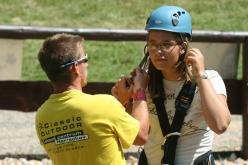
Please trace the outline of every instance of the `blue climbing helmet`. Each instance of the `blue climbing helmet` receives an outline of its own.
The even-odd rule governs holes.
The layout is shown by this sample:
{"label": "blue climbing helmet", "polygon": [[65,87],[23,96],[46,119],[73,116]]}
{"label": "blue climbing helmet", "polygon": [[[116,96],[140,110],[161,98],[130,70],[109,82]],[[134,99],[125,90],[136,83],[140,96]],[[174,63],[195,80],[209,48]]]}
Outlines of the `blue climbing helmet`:
{"label": "blue climbing helmet", "polygon": [[163,6],[154,10],[151,14],[147,20],[145,30],[149,31],[152,30],[161,30],[173,32],[178,33],[186,33],[191,40],[192,38],[192,32],[191,17],[189,13],[184,9],[180,7],[174,6]]}

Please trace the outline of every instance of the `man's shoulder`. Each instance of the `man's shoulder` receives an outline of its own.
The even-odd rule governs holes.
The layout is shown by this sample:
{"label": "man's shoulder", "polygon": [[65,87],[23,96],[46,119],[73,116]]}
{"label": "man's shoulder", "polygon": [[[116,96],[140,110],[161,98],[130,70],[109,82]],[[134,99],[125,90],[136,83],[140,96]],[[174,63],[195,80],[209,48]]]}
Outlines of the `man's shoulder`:
{"label": "man's shoulder", "polygon": [[102,100],[110,100],[108,101],[112,100],[115,100],[115,97],[111,95],[107,94],[96,94],[91,96],[95,97],[94,98]]}

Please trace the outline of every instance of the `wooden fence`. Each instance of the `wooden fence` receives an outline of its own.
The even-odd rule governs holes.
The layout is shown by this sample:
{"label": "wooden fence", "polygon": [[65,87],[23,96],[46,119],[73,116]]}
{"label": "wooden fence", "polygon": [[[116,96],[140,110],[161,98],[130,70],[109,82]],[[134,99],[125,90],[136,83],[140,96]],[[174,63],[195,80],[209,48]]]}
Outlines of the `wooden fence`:
{"label": "wooden fence", "polygon": [[[247,62],[248,58],[248,32],[230,32],[208,31],[193,31],[193,42],[235,43],[242,45],[243,71],[242,80],[232,79],[223,79],[226,85],[228,97],[228,104],[232,114],[240,114],[243,118],[243,142],[241,154],[244,159],[248,159],[248,66]],[[142,30],[108,29],[81,29],[59,28],[40,27],[20,26],[0,26],[0,38],[13,39],[43,39],[57,33],[64,33],[77,34],[83,36],[86,40],[105,41],[145,41],[146,37],[146,32]],[[48,97],[52,91],[50,84],[46,81],[0,81],[0,109],[13,110],[17,110],[27,112],[35,111]],[[90,82],[84,90],[85,92],[93,94],[98,93],[109,93],[113,83],[99,82]]]}

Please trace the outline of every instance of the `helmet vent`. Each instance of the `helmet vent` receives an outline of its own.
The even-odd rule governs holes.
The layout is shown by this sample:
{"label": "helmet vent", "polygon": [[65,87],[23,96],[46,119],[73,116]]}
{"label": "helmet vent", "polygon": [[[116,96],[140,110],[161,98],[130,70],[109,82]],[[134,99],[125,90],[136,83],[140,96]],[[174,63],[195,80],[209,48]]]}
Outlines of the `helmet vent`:
{"label": "helmet vent", "polygon": [[[173,26],[177,26],[179,22],[179,14],[178,13],[174,13],[172,16],[172,22]],[[180,14],[181,14],[181,13],[180,12]]]}

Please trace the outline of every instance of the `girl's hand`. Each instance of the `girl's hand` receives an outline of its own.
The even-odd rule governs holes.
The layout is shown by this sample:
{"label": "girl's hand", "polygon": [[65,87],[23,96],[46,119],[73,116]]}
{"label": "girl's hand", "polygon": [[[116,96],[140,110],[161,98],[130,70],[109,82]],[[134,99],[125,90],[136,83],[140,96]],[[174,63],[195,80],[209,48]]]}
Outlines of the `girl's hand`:
{"label": "girl's hand", "polygon": [[200,79],[201,79],[202,76],[205,71],[204,57],[202,53],[201,54],[200,50],[195,48],[190,48],[192,49],[189,49],[185,56],[185,57],[184,61],[187,67],[191,67],[192,74],[194,78],[196,81]]}

